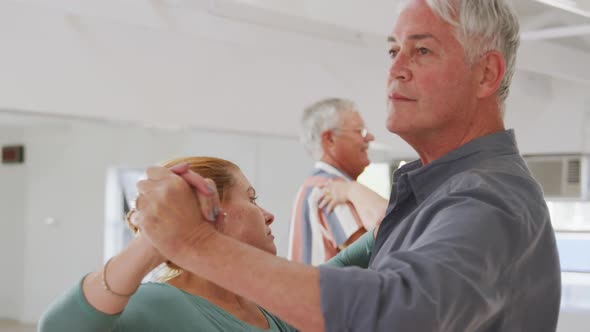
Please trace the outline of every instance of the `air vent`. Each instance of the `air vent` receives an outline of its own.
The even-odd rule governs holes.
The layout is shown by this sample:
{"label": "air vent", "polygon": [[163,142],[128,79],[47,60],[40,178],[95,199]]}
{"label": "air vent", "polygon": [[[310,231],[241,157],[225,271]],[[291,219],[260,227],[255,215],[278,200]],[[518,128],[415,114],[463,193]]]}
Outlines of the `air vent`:
{"label": "air vent", "polygon": [[533,155],[524,157],[531,172],[535,178],[542,186],[545,196],[549,200],[590,200],[590,172],[589,157],[584,155]]}
{"label": "air vent", "polygon": [[568,184],[580,184],[581,176],[580,172],[581,170],[581,160],[577,159],[573,160],[568,160],[567,176],[567,180]]}

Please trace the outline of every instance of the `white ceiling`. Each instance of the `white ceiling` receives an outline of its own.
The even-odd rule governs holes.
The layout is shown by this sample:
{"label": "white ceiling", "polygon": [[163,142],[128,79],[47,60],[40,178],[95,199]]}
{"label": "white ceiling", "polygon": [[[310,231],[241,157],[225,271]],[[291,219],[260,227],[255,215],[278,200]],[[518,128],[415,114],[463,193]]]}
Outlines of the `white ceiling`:
{"label": "white ceiling", "polygon": [[[61,15],[67,19],[70,29],[79,29],[83,33],[84,25],[79,23],[85,21],[112,23],[113,30],[123,27],[137,27],[161,35],[162,31],[168,36],[175,34],[183,37],[202,34],[198,24],[186,25],[184,20],[189,17],[205,17],[191,14],[203,13],[231,22],[246,22],[255,25],[348,43],[377,52],[384,58],[385,37],[390,31],[397,0],[171,0],[0,0],[0,7],[15,4],[41,17],[51,13]],[[523,41],[517,65],[521,72],[533,73],[590,86],[590,0],[580,0],[575,1],[569,0],[513,0],[521,21]],[[254,122],[248,125],[256,131],[272,133],[283,132],[291,136],[295,134],[294,125],[281,127],[273,131],[262,128],[262,124]],[[373,128],[378,127],[382,120],[380,114],[368,119]],[[28,109],[42,111],[24,104],[11,106],[15,109]],[[109,114],[105,118],[123,118],[133,120],[132,116]],[[23,122],[11,116],[11,120],[0,117],[0,123]],[[221,127],[228,122],[221,118],[218,124],[212,123],[215,117],[211,115],[211,125]],[[261,114],[257,118],[277,118],[276,114]],[[275,112],[275,107],[260,108],[260,112]],[[216,38],[225,32],[207,31]],[[289,115],[285,122],[291,122],[298,117]],[[377,131],[378,137],[387,137],[383,128],[383,133]],[[62,111],[50,108],[48,113]],[[86,113],[73,116],[86,117]],[[381,68],[381,63],[372,65]]]}
{"label": "white ceiling", "polygon": [[[205,11],[211,14],[235,20],[240,20],[281,29],[317,35],[338,40],[348,40],[366,44],[381,43],[391,28],[393,16],[398,0],[372,0],[368,2],[363,0],[124,0],[89,0],[85,1],[71,0],[0,0],[6,2],[26,4],[31,6],[31,10],[49,8],[69,14],[73,17],[85,17],[100,18],[130,25],[148,25],[165,29],[173,26],[171,13],[179,11]],[[539,41],[566,47],[590,57],[590,0],[512,0],[520,17],[523,40],[523,44]],[[590,82],[590,77],[578,77],[584,81]]]}

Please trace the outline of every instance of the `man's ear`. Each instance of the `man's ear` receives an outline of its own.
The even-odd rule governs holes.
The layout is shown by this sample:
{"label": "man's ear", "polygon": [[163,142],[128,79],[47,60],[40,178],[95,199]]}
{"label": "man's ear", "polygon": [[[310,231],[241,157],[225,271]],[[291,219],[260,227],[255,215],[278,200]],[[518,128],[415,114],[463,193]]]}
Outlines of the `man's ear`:
{"label": "man's ear", "polygon": [[478,65],[479,66],[478,87],[477,96],[481,98],[486,98],[496,93],[504,77],[506,69],[506,65],[504,57],[500,51],[492,50],[485,53],[481,58]]}
{"label": "man's ear", "polygon": [[321,144],[324,150],[325,151],[333,145],[334,139],[334,132],[331,130],[326,130],[321,133]]}

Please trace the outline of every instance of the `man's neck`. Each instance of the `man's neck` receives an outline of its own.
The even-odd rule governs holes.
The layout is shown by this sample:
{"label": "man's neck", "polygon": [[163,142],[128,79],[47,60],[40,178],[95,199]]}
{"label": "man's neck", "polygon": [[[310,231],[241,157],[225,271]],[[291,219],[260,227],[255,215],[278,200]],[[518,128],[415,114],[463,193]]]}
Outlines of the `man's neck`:
{"label": "man's neck", "polygon": [[452,151],[478,138],[491,134],[505,130],[502,118],[500,112],[493,109],[480,109],[478,115],[465,124],[465,121],[454,123],[444,128],[436,130],[428,130],[412,135],[406,135],[400,134],[400,137],[413,147],[418,154],[424,165],[428,164],[435,160],[440,158]]}

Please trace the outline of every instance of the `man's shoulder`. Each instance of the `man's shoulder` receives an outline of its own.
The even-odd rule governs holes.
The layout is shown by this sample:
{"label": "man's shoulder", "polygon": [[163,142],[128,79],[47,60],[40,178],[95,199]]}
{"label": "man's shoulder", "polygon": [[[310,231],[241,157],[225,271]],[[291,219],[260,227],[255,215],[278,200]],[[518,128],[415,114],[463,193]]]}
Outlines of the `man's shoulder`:
{"label": "man's shoulder", "polygon": [[506,212],[510,211],[514,213],[521,214],[517,211],[529,210],[533,207],[539,211],[546,211],[543,191],[526,167],[516,163],[506,165],[498,161],[493,161],[460,172],[449,178],[438,190],[438,197],[463,198],[473,203],[479,202],[483,204],[496,207]]}
{"label": "man's shoulder", "polygon": [[473,166],[455,174],[449,178],[446,184],[452,190],[476,189],[485,190],[503,190],[528,191],[537,192],[541,189],[522,160],[517,158],[494,158]]}

